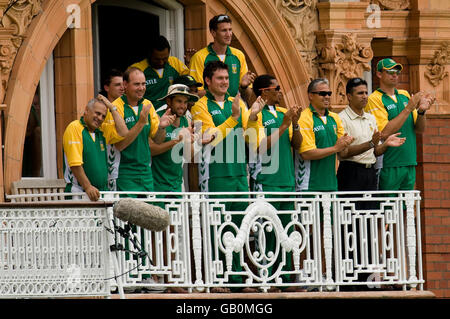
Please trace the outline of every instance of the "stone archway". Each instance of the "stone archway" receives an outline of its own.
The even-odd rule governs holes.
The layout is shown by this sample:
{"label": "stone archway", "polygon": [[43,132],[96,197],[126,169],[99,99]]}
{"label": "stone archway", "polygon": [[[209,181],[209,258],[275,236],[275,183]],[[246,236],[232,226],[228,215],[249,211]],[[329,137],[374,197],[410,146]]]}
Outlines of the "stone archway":
{"label": "stone archway", "polygon": [[[22,153],[28,116],[34,93],[47,60],[67,29],[67,18],[69,14],[66,10],[68,5],[77,4],[80,8],[82,24],[81,30],[71,30],[71,41],[77,41],[84,36],[81,32],[89,33],[88,37],[81,41],[79,47],[71,48],[74,52],[71,62],[73,68],[82,68],[84,72],[76,72],[69,81],[78,88],[72,95],[71,107],[73,113],[79,113],[85,102],[93,93],[93,68],[88,56],[79,56],[91,51],[88,47],[90,36],[90,9],[93,1],[87,0],[70,1],[50,0],[43,2],[42,12],[33,19],[25,34],[25,38],[16,56],[9,80],[4,102],[7,106],[5,120],[6,124],[4,148],[4,188],[6,193],[10,193],[11,182],[21,179]],[[228,12],[236,22],[234,28],[236,36],[254,67],[258,73],[273,73],[279,81],[284,91],[285,103],[307,105],[306,88],[309,81],[304,62],[281,16],[271,1],[245,0],[211,0],[206,3],[212,14]],[[64,101],[56,101],[61,107],[65,106]]]}
{"label": "stone archway", "polygon": [[272,1],[246,0],[212,0],[207,2],[208,9],[211,16],[222,13],[229,13],[232,20],[239,23],[233,22],[233,32],[243,48],[248,58],[251,62],[258,74],[267,73],[272,73],[278,80],[283,89],[284,95],[285,103],[289,104],[308,105],[308,99],[306,93],[308,85],[310,81],[302,56],[296,47],[295,43],[282,17]]}
{"label": "stone archway", "polygon": [[[85,0],[71,1],[50,0],[43,2],[42,11],[34,18],[25,34],[24,40],[16,56],[11,72],[4,102],[7,106],[5,116],[4,167],[4,188],[6,193],[10,193],[11,182],[21,179],[21,171],[23,152],[23,147],[28,117],[33,97],[43,69],[49,57],[67,29],[67,18],[69,14],[66,10],[68,5],[78,5],[80,9],[81,24],[84,29],[90,28],[90,19],[86,14],[87,9],[90,13],[91,0]],[[78,76],[88,77],[92,76],[92,73]],[[77,82],[81,79],[70,79]],[[88,83],[93,81],[89,79]]]}

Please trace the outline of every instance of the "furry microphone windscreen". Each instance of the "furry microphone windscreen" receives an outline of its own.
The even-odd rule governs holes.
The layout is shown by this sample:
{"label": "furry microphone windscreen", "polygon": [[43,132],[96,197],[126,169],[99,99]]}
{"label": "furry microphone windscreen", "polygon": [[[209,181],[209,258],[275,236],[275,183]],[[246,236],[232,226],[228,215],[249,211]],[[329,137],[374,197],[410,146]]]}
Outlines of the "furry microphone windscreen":
{"label": "furry microphone windscreen", "polygon": [[123,221],[128,222],[151,231],[161,231],[167,228],[170,223],[170,217],[167,211],[157,206],[132,198],[125,198],[119,200],[113,207],[114,216]]}

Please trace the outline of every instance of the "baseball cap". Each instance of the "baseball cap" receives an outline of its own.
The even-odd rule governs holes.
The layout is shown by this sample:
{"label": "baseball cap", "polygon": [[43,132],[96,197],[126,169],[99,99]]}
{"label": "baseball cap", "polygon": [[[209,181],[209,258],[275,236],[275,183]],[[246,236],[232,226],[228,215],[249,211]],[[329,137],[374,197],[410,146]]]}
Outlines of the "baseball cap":
{"label": "baseball cap", "polygon": [[192,76],[188,75],[182,75],[178,77],[173,81],[173,84],[183,84],[189,87],[192,86],[202,87],[202,84],[196,81]]}
{"label": "baseball cap", "polygon": [[403,69],[402,65],[394,61],[394,60],[390,58],[386,58],[381,60],[377,63],[377,71],[382,71],[383,69],[387,70],[392,69],[397,67],[400,71]]}
{"label": "baseball cap", "polygon": [[165,99],[174,95],[183,95],[188,97],[190,102],[195,102],[199,99],[198,96],[193,94],[189,93],[189,87],[183,84],[174,84],[170,86],[169,86],[167,95],[157,100],[161,101]]}

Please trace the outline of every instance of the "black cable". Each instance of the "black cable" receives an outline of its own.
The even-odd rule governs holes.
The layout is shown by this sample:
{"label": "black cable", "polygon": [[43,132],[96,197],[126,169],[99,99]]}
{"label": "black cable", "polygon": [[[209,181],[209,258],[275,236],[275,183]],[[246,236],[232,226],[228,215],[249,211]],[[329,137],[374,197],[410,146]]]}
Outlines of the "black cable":
{"label": "black cable", "polygon": [[[115,250],[121,250],[137,256],[138,258],[141,257],[142,261],[135,267],[119,275],[104,279],[105,280],[116,279],[129,273],[134,270],[143,265],[143,257],[147,256],[148,259],[151,265],[154,265],[153,262],[146,251],[142,249],[140,243],[134,235],[131,239],[129,234],[132,228],[131,224],[129,222],[125,227],[125,229],[116,225],[115,221],[113,219],[114,230],[111,229],[103,225],[107,231],[114,235],[115,244],[110,246],[111,250],[114,247]],[[132,251],[128,249],[123,248],[123,246],[117,243],[117,233],[121,234],[123,238],[128,238],[131,242],[133,244],[134,248],[138,250],[137,252]]]}

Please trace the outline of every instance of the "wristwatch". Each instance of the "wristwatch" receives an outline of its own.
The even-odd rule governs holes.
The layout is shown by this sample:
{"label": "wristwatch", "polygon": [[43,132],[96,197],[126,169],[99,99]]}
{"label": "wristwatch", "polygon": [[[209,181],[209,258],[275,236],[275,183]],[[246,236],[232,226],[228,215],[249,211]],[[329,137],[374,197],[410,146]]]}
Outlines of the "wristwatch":
{"label": "wristwatch", "polygon": [[419,111],[417,112],[419,116],[420,115],[425,115],[426,111],[426,110],[421,111],[423,112]]}
{"label": "wristwatch", "polygon": [[116,111],[117,109],[116,105],[115,107],[114,105],[111,109],[111,113],[112,111]]}
{"label": "wristwatch", "polygon": [[293,127],[294,131],[299,131],[300,129],[299,124],[297,124]]}
{"label": "wristwatch", "polygon": [[371,141],[369,141],[370,148],[374,148],[375,146],[375,144]]}

